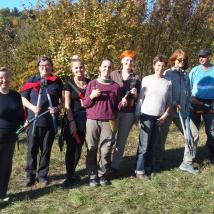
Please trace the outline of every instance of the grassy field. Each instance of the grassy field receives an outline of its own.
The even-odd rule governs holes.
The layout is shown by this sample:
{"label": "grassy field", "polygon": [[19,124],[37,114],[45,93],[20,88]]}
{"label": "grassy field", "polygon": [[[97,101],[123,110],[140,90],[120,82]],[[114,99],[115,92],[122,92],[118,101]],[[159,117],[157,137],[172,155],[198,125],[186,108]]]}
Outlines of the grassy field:
{"label": "grassy field", "polygon": [[107,214],[112,213],[204,213],[214,213],[214,166],[209,165],[207,158],[208,154],[204,144],[205,138],[204,134],[201,134],[201,142],[199,147],[196,161],[196,165],[200,170],[200,174],[196,175],[192,175],[178,170],[178,167],[182,160],[183,154],[183,138],[177,131],[172,129],[167,140],[163,171],[156,176],[151,180],[145,181],[137,180],[133,175],[138,134],[136,130],[133,130],[130,136],[126,147],[126,151],[121,174],[113,179],[111,186],[99,187],[94,188],[87,185],[87,180],[85,166],[85,148],[78,168],[78,172],[81,176],[81,181],[69,190],[62,190],[59,187],[65,176],[64,151],[61,154],[56,143],[54,146],[51,160],[50,171],[51,184],[43,189],[38,183],[33,189],[25,188],[25,174],[26,144],[20,144],[20,151],[16,150],[13,165],[13,171],[10,182],[9,193],[11,201],[6,204],[0,205],[0,213],[29,213],[33,214],[44,213],[56,213],[60,214],[73,213],[103,213]]}

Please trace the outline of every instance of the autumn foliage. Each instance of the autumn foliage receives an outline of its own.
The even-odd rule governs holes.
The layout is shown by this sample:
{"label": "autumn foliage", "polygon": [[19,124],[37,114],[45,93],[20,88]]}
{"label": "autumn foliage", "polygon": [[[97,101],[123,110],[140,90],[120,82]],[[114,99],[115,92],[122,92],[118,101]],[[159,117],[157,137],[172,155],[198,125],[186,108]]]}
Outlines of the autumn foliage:
{"label": "autumn foliage", "polygon": [[7,16],[2,16],[2,9],[0,12],[0,28],[1,32],[0,37],[1,41],[0,48],[0,65],[9,67],[13,70],[16,81],[14,81],[14,87],[18,88],[27,77],[35,73],[35,64],[38,57],[42,55],[48,55],[53,58],[55,66],[55,71],[60,75],[70,74],[69,65],[70,57],[75,54],[79,55],[84,61],[87,67],[88,74],[91,76],[96,76],[98,67],[101,60],[106,57],[113,59],[115,68],[120,67],[119,56],[124,49],[134,49],[138,54],[135,68],[138,73],[143,76],[151,72],[151,64],[153,57],[159,53],[169,56],[175,48],[181,48],[185,50],[189,53],[191,66],[197,64],[197,51],[202,47],[207,47],[214,48],[214,44],[213,40],[214,36],[214,4],[213,0],[206,0],[202,1],[198,0],[159,0],[155,1],[137,0],[109,0],[104,1],[90,0],[82,0],[76,1],[60,0],[58,1],[41,1],[36,8],[29,10],[25,10],[12,15],[10,11]]}

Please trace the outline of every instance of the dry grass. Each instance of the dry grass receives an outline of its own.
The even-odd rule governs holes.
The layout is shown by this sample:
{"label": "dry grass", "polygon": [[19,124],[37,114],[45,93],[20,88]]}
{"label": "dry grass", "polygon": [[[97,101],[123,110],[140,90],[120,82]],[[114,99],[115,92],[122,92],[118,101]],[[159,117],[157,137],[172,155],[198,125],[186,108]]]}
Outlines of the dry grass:
{"label": "dry grass", "polygon": [[[214,193],[214,167],[208,164],[207,158],[208,154],[202,141],[198,149],[198,155],[196,162],[201,172],[200,174],[195,176],[179,171],[178,167],[182,160],[183,152],[183,137],[172,127],[166,146],[163,171],[156,176],[150,181],[142,181],[136,180],[133,174],[138,137],[137,131],[133,130],[128,140],[121,174],[112,180],[112,185],[104,187],[92,188],[87,185],[85,165],[85,147],[78,169],[79,174],[81,175],[82,181],[69,190],[61,190],[58,185],[63,181],[65,172],[64,157],[64,152],[60,154],[57,144],[54,145],[51,161],[50,172],[51,184],[47,187],[43,188],[37,184],[34,188],[30,189],[24,187],[25,181],[25,171],[24,173],[26,154],[26,144],[20,144],[20,150],[15,152],[13,170],[9,190],[12,200],[7,204],[1,205],[0,210],[3,213],[57,213],[61,214],[68,213],[154,213],[214,213],[213,205]],[[201,137],[204,142],[205,137],[202,132]]]}

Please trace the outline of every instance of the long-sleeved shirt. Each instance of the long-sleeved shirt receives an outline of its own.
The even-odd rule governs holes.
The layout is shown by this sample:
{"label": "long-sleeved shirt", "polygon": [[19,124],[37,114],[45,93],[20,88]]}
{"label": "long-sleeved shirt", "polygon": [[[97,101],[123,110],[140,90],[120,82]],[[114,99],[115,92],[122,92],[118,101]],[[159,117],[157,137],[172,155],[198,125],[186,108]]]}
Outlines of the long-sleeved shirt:
{"label": "long-sleeved shirt", "polygon": [[[120,92],[120,88],[118,84],[113,81],[109,84],[103,84],[97,81],[97,80],[93,80],[88,83],[86,90],[85,96],[83,100],[84,107],[86,108],[87,119],[102,120],[108,120],[116,118],[116,114],[118,107],[119,100],[118,99]],[[101,96],[98,97],[92,100],[91,100],[89,96],[94,88],[98,88],[101,92]]]}
{"label": "long-sleeved shirt", "polygon": [[193,96],[194,96],[201,99],[214,100],[214,65],[211,65],[208,70],[204,70],[202,65],[198,65],[192,69],[189,75],[191,91]]}
{"label": "long-sleeved shirt", "polygon": [[0,140],[0,144],[5,143],[11,142],[15,141],[16,137],[16,131],[19,125],[22,125],[24,122],[24,112],[20,94],[16,91],[10,90],[8,94],[4,94],[0,93]]}
{"label": "long-sleeved shirt", "polygon": [[[116,71],[112,71],[110,75],[111,75],[111,79],[120,85],[121,89],[120,99],[122,99],[132,88],[136,88],[137,90],[138,96],[140,91],[141,82],[138,75],[137,75],[133,72],[132,72],[127,80],[123,80],[122,75],[122,71],[118,70],[114,70]],[[127,106],[123,108],[120,109],[121,112],[130,113],[135,111],[136,102],[137,98],[135,98],[133,94],[129,93],[127,97]]]}
{"label": "long-sleeved shirt", "polygon": [[[55,80],[57,81],[51,82],[47,81],[47,86],[46,86],[52,102],[53,107],[57,106],[62,95],[63,85],[60,79]],[[34,90],[34,88],[23,91],[21,94],[21,96],[26,98],[30,103],[36,106],[37,104],[39,94],[38,91]],[[36,125],[40,127],[50,127],[52,126],[52,122],[51,115],[48,113],[38,118],[36,122]],[[48,109],[49,105],[49,103],[48,98],[46,93],[45,88],[42,88],[41,99],[40,105],[41,111],[38,113],[40,114]],[[32,77],[27,80],[27,83],[34,83],[42,81],[40,75],[35,75],[37,76]],[[28,111],[28,120],[32,119],[35,115],[29,108]]]}
{"label": "long-sleeved shirt", "polygon": [[185,118],[187,109],[189,107],[190,91],[190,87],[188,75],[185,71],[178,68],[174,68],[173,66],[173,68],[166,70],[164,73],[165,78],[171,81],[172,85],[172,106],[174,107],[171,112],[171,115],[174,117],[179,117],[175,107],[178,103],[181,107],[181,112],[183,117]]}

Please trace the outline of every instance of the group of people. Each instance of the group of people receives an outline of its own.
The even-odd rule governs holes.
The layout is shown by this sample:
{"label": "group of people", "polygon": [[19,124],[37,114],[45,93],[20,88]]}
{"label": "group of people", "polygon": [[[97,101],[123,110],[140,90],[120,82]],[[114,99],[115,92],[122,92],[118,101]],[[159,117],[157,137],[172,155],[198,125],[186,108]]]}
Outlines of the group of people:
{"label": "group of people", "polygon": [[[162,55],[156,56],[153,61],[154,74],[149,75],[140,80],[139,76],[135,73],[133,67],[137,54],[132,50],[124,50],[120,56],[121,68],[113,71],[113,62],[109,59],[103,59],[100,65],[97,79],[90,80],[86,76],[86,70],[83,61],[76,55],[72,57],[71,64],[72,78],[63,78],[63,83],[60,78],[54,75],[53,64],[51,58],[44,56],[39,59],[37,66],[38,74],[29,78],[22,88],[20,94],[10,89],[11,71],[5,67],[0,68],[0,196],[0,200],[6,200],[6,194],[12,167],[12,160],[17,136],[16,131],[19,125],[28,125],[28,122],[34,120],[28,127],[27,132],[27,144],[26,187],[32,187],[37,180],[41,185],[45,186],[49,184],[48,176],[49,164],[52,146],[57,132],[59,112],[64,108],[63,124],[61,132],[66,143],[65,163],[66,167],[66,178],[62,184],[62,188],[71,188],[78,175],[74,172],[79,161],[83,144],[87,146],[86,163],[86,168],[88,172],[90,186],[107,185],[111,183],[110,178],[112,174],[118,173],[121,167],[125,145],[130,131],[134,123],[140,125],[139,144],[137,149],[135,170],[136,178],[141,179],[146,179],[156,171],[160,171],[165,144],[170,125],[173,121],[185,137],[185,145],[183,161],[178,169],[197,175],[198,170],[193,168],[192,163],[196,154],[196,149],[199,138],[199,129],[201,118],[203,118],[207,137],[207,144],[210,154],[210,161],[214,163],[214,67],[211,63],[211,50],[203,47],[198,54],[200,64],[187,73],[188,63],[188,56],[186,52],[180,49],[175,50],[168,60]],[[41,153],[37,161],[39,151]]]}

